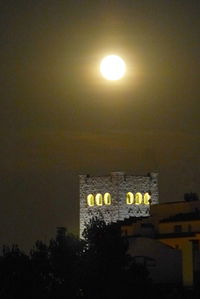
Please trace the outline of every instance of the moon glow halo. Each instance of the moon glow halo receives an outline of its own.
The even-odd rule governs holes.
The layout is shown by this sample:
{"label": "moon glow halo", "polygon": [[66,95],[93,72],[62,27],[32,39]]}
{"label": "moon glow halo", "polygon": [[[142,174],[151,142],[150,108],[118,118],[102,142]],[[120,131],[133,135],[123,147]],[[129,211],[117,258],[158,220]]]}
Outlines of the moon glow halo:
{"label": "moon glow halo", "polygon": [[126,66],[124,61],[123,60],[123,59],[116,55],[109,55],[102,59],[101,63],[100,64],[100,71],[103,77],[108,80],[115,81],[121,79],[124,75],[126,71]]}

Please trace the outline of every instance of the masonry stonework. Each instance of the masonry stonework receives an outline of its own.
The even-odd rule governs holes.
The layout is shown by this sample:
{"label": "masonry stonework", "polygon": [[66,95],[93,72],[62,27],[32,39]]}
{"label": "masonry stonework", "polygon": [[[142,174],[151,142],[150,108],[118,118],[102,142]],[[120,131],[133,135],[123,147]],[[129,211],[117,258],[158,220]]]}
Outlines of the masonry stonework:
{"label": "masonry stonework", "polygon": [[[117,222],[117,221],[126,219],[130,217],[146,217],[150,215],[150,205],[158,203],[158,174],[153,172],[146,175],[127,175],[123,172],[113,172],[109,175],[101,176],[79,175],[80,183],[80,236],[81,236],[85,226],[91,218],[96,217],[102,217],[106,223]],[[151,197],[150,204],[144,204],[143,202],[140,204],[133,204],[129,205],[126,201],[126,195],[129,191],[135,194],[139,191],[143,196],[145,193],[149,193]],[[92,193],[94,196],[99,193],[102,194],[109,193],[111,196],[111,204],[98,206],[98,205],[89,206],[87,200],[87,196]]]}

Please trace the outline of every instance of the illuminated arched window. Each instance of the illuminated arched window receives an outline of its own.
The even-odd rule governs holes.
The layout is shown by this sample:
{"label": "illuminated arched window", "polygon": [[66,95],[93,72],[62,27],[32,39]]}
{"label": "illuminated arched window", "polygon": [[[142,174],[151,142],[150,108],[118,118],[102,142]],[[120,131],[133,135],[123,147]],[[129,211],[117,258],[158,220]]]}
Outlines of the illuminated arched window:
{"label": "illuminated arched window", "polygon": [[90,206],[94,206],[94,198],[93,194],[89,194],[87,197],[87,204]]}
{"label": "illuminated arched window", "polygon": [[149,205],[150,204],[149,199],[150,201],[151,197],[149,193],[145,193],[144,196],[144,204]]}
{"label": "illuminated arched window", "polygon": [[96,205],[101,206],[103,205],[103,199],[102,194],[98,193],[97,193],[95,197],[95,199]]}
{"label": "illuminated arched window", "polygon": [[139,205],[140,204],[142,203],[142,198],[143,200],[142,195],[140,192],[137,192],[135,195],[135,204]]}
{"label": "illuminated arched window", "polygon": [[111,197],[110,193],[105,193],[104,196],[104,204],[107,205],[111,205]]}
{"label": "illuminated arched window", "polygon": [[126,203],[129,205],[134,203],[134,194],[132,192],[128,192],[126,195]]}

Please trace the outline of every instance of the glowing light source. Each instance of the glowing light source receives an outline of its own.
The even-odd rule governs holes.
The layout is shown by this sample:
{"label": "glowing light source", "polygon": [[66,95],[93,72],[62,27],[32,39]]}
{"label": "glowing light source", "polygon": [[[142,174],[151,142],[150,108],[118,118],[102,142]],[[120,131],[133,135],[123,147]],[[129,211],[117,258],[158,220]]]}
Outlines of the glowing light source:
{"label": "glowing light source", "polygon": [[149,193],[145,193],[144,196],[144,204],[149,205],[150,204],[149,199],[150,201],[151,197]]}
{"label": "glowing light source", "polygon": [[94,206],[94,198],[93,194],[89,194],[87,197],[87,204],[90,206]]}
{"label": "glowing light source", "polygon": [[103,199],[102,194],[98,193],[97,193],[95,197],[95,199],[96,205],[101,206],[103,205]]}
{"label": "glowing light source", "polygon": [[[99,206],[107,205],[107,206],[112,204],[112,198],[110,193],[106,192],[103,196],[101,193],[98,193],[94,196],[93,194],[89,194],[87,197],[87,202],[88,206],[92,206],[91,207],[96,205]],[[129,205],[135,204],[136,205],[140,205],[142,204],[146,205],[150,205],[150,203],[151,195],[147,192],[142,195],[142,193],[138,192],[135,194],[131,193],[133,192],[129,192],[127,193],[126,194],[126,204]]]}
{"label": "glowing light source", "polygon": [[134,203],[134,194],[132,192],[128,192],[126,195],[126,202],[129,206],[130,205]]}
{"label": "glowing light source", "polygon": [[123,59],[118,56],[114,55],[110,55],[102,59],[100,66],[100,71],[103,77],[108,80],[117,80],[121,79],[124,75],[126,70],[126,66],[124,61],[123,60]]}
{"label": "glowing light source", "polygon": [[111,197],[110,193],[105,193],[104,196],[104,204],[107,205],[111,205]]}
{"label": "glowing light source", "polygon": [[143,200],[142,196],[143,195],[139,192],[138,191],[135,195],[135,204],[141,204],[142,202],[142,198]]}

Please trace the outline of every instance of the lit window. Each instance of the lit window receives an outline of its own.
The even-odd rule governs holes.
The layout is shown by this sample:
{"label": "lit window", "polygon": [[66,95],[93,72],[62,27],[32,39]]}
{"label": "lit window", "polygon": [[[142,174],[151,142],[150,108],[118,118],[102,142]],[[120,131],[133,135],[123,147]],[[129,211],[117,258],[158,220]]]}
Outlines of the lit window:
{"label": "lit window", "polygon": [[145,193],[144,196],[144,204],[149,205],[150,204],[149,199],[150,201],[151,197],[149,193]]}
{"label": "lit window", "polygon": [[103,199],[102,194],[98,193],[97,195],[96,193],[95,199],[96,205],[101,206],[103,205]]}
{"label": "lit window", "polygon": [[135,194],[135,204],[139,205],[140,204],[142,203],[142,194],[138,192]]}
{"label": "lit window", "polygon": [[87,204],[90,206],[94,206],[94,198],[93,194],[89,194],[87,197]]}
{"label": "lit window", "polygon": [[111,205],[111,197],[110,193],[105,193],[104,196],[104,204],[107,205]]}
{"label": "lit window", "polygon": [[134,203],[134,194],[132,192],[128,192],[126,195],[126,202],[129,206],[130,205]]}

